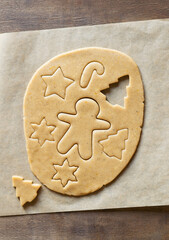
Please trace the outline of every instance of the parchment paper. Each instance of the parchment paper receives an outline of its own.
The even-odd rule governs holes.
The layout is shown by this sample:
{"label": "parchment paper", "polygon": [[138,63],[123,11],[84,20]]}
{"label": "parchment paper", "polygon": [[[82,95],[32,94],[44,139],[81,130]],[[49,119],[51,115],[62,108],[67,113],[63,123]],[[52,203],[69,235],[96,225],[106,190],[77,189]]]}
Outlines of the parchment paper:
{"label": "parchment paper", "polygon": [[[0,142],[0,215],[8,215],[82,210],[97,209],[118,208],[142,206],[169,205],[169,21],[159,20],[153,20],[151,21],[146,21],[92,26],[60,29],[1,34],[0,37]],[[15,195],[15,190],[12,186],[12,175],[18,175],[22,176],[26,179],[31,179],[38,183],[38,181],[31,171],[28,163],[23,128],[23,98],[27,85],[35,71],[44,63],[51,58],[61,53],[83,47],[92,47],[90,46],[104,47],[119,50],[131,56],[139,66],[143,79],[145,91],[145,114],[143,131],[140,144],[138,148],[137,152],[129,165],[115,181],[94,194],[82,197],[70,197],[55,193],[43,186],[37,198],[32,204],[28,204],[25,208],[21,207],[19,202]]]}

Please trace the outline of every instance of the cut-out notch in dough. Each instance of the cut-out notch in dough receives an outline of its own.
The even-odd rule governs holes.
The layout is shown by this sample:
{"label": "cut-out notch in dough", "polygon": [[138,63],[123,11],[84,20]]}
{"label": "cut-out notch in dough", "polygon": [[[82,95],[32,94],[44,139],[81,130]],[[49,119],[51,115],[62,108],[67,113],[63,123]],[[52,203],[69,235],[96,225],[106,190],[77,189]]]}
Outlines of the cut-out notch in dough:
{"label": "cut-out notch in dough", "polygon": [[110,84],[109,86],[110,87],[106,89],[101,91],[106,97],[107,101],[113,105],[119,105],[124,107],[124,100],[127,96],[127,88],[129,85],[129,76],[127,75],[124,76],[119,78],[118,81],[118,82]]}

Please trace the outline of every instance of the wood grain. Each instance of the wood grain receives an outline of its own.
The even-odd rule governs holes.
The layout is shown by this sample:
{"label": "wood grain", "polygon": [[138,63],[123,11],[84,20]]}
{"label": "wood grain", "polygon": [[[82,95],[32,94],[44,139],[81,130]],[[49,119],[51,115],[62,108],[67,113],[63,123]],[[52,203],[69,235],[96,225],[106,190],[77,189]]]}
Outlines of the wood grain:
{"label": "wood grain", "polygon": [[[151,208],[140,208],[116,210],[96,211],[46,214],[19,216],[5,217],[0,217],[0,240],[6,240],[19,239],[23,240],[36,239],[40,240],[44,239],[51,240],[49,239],[64,240],[70,239],[79,240],[156,240],[169,240],[169,207],[153,207]],[[98,24],[114,22],[131,21],[161,18],[169,18],[169,0],[133,0],[129,1],[125,0],[112,1],[104,0],[63,0],[50,0],[46,1],[42,0],[0,0],[0,32],[23,31],[27,30],[44,29],[85,25]]]}
{"label": "wood grain", "polygon": [[62,213],[43,214],[7,217],[0,217],[0,240],[7,240],[18,239],[21,240],[37,239],[39,240],[43,239],[48,240],[52,239],[61,240],[73,239],[74,240],[169,240],[169,207],[155,207],[153,208],[143,208],[120,210],[92,211],[84,212]]}
{"label": "wood grain", "polygon": [[108,0],[43,0],[0,0],[0,32],[21,31],[27,30],[44,29],[63,27],[69,27],[73,26],[86,25],[106,23],[128,21],[132,21],[148,19],[159,18],[169,18],[169,0],[141,0],[143,1],[135,0],[120,0],[116,1]]}

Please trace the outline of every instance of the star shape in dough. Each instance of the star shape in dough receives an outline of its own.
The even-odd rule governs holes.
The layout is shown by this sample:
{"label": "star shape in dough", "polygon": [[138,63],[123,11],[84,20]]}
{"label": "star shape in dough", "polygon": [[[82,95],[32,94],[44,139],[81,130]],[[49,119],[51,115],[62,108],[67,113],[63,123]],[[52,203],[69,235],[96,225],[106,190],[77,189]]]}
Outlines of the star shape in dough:
{"label": "star shape in dough", "polygon": [[54,137],[50,134],[54,131],[55,127],[56,126],[51,126],[47,125],[46,119],[44,117],[41,122],[39,123],[41,124],[31,124],[32,128],[33,126],[34,131],[30,137],[30,138],[37,139],[40,145],[42,146],[46,140],[53,141],[54,141]]}
{"label": "star shape in dough", "polygon": [[64,188],[67,185],[68,181],[77,181],[77,179],[75,175],[73,174],[77,171],[78,167],[76,166],[70,166],[68,160],[66,159],[63,163],[62,165],[54,165],[54,167],[57,173],[53,176],[53,179],[56,180],[60,180],[62,185],[63,185]]}
{"label": "star shape in dough", "polygon": [[66,94],[66,90],[69,85],[73,83],[73,80],[69,78],[65,77],[60,67],[53,73],[55,74],[48,76],[42,76],[42,78],[47,86],[45,92],[45,96],[49,96],[50,95],[55,94],[64,99]]}

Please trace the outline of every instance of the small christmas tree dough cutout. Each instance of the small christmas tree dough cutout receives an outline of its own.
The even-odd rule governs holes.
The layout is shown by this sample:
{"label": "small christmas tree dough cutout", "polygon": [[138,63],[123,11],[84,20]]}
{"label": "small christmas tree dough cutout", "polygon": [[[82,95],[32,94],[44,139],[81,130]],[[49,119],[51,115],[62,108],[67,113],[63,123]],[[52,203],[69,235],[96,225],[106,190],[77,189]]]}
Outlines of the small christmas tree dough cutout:
{"label": "small christmas tree dough cutout", "polygon": [[58,116],[59,119],[70,124],[70,127],[61,140],[58,145],[58,148],[59,152],[63,154],[67,152],[76,144],[78,144],[78,148],[80,156],[84,159],[88,159],[92,157],[92,145],[93,131],[96,130],[102,130],[107,129],[110,127],[110,123],[104,120],[97,118],[100,108],[99,110],[99,105],[92,99],[87,98],[83,98],[76,103],[76,110],[77,114],[73,115],[65,113],[60,113]]}
{"label": "small christmas tree dough cutout", "polygon": [[62,71],[60,67],[59,67],[52,76],[42,76],[42,78],[46,84],[47,85],[45,93],[45,96],[49,96],[50,95],[55,94],[64,99],[66,94],[66,90],[69,85],[73,83],[73,80],[68,78],[64,76]]}
{"label": "small christmas tree dough cutout", "polygon": [[125,140],[129,139],[128,138],[128,129],[122,129],[124,130],[119,130],[117,134],[113,135],[109,135],[107,139],[105,140],[100,141],[101,145],[103,146],[103,150],[109,157],[113,157],[114,156],[121,160],[122,156],[122,150],[126,149],[125,148]]}
{"label": "small christmas tree dough cutout", "polygon": [[77,179],[75,175],[74,175],[78,168],[77,166],[70,166],[68,160],[66,159],[63,163],[62,165],[54,165],[54,167],[57,173],[53,176],[53,180],[60,180],[62,185],[63,185],[64,188],[67,185],[68,181],[77,181]]}
{"label": "small christmas tree dough cutout", "polygon": [[50,141],[54,141],[54,137],[50,134],[54,131],[55,127],[53,126],[51,126],[47,125],[46,119],[44,117],[43,120],[39,123],[41,124],[37,124],[33,123],[31,125],[34,130],[35,131],[31,134],[30,138],[37,139],[40,145],[42,146],[46,140]]}
{"label": "small christmas tree dough cutout", "polygon": [[37,196],[37,192],[41,186],[40,184],[35,184],[30,180],[24,180],[23,177],[17,176],[13,176],[12,179],[13,187],[17,188],[16,189],[16,197],[19,197],[20,201],[20,203],[22,206],[27,202],[32,202],[36,197]]}

